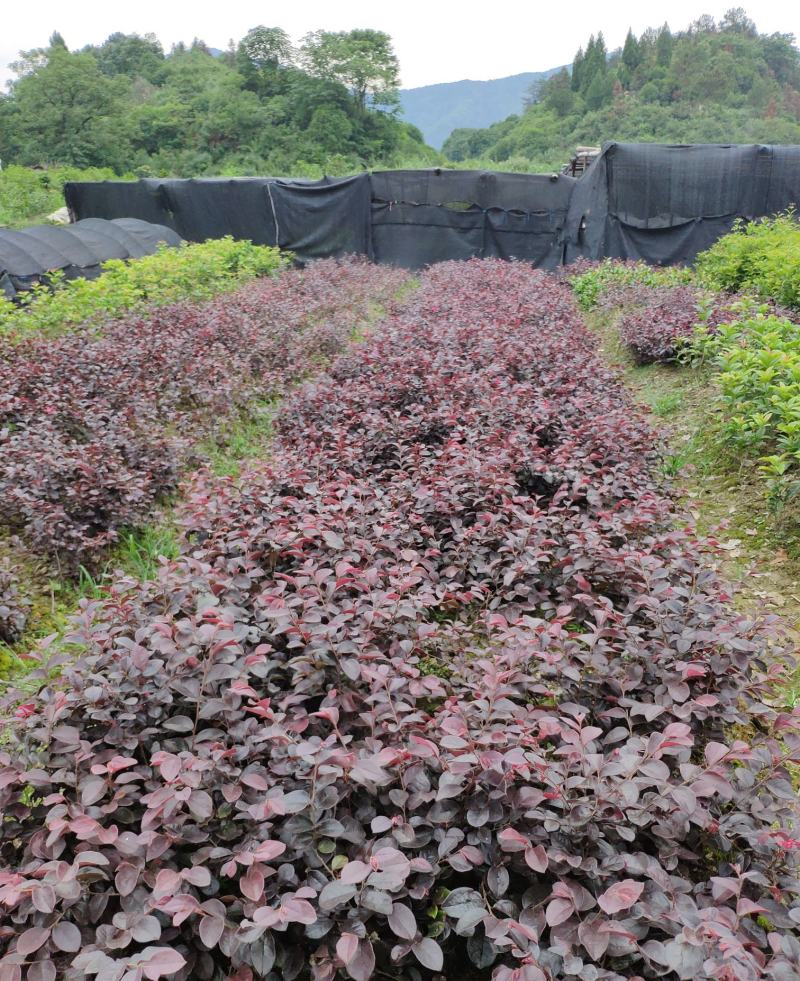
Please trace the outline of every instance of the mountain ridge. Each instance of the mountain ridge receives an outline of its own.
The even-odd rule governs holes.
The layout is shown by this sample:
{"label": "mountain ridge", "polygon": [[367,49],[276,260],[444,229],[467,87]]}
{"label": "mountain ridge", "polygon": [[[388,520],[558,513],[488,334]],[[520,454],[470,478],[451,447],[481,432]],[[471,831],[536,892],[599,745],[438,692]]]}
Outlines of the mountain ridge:
{"label": "mountain ridge", "polygon": [[537,72],[526,72],[494,79],[463,79],[403,89],[399,93],[404,119],[420,129],[427,144],[439,149],[455,128],[483,128],[522,111],[524,107],[524,100],[531,87],[541,83],[561,70],[560,66]]}

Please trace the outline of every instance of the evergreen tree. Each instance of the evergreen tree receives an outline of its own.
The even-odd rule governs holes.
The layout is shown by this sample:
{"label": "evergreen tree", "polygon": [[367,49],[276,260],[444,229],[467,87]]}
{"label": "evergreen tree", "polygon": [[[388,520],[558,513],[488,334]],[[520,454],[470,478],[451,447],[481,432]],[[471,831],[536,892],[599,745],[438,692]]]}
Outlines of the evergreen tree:
{"label": "evergreen tree", "polygon": [[673,38],[668,23],[665,22],[658,35],[656,43],[656,56],[657,64],[663,67],[668,67],[671,61],[673,48]]}
{"label": "evergreen tree", "polygon": [[622,57],[622,61],[632,74],[641,62],[641,50],[638,42],[630,27],[623,48]]}
{"label": "evergreen tree", "polygon": [[590,83],[585,95],[586,106],[591,110],[596,110],[600,108],[611,100],[613,93],[613,80],[605,73],[597,72]]}
{"label": "evergreen tree", "polygon": [[571,76],[571,89],[576,92],[580,91],[582,84],[583,68],[585,57],[581,46],[575,56],[573,62]]}
{"label": "evergreen tree", "polygon": [[566,116],[574,109],[576,96],[572,90],[570,76],[566,69],[562,69],[543,84],[539,92],[539,100],[551,109],[560,117]]}

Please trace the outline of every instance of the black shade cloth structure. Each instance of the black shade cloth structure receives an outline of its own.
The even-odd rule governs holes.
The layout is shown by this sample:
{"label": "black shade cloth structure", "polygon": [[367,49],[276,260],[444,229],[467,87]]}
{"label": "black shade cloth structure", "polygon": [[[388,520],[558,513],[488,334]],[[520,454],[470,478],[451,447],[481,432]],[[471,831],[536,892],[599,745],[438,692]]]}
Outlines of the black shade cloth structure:
{"label": "black shade cloth structure", "polygon": [[5,296],[12,298],[47,277],[48,273],[59,270],[68,278],[92,278],[100,273],[102,263],[111,258],[137,258],[155,252],[161,244],[178,245],[183,241],[172,229],[131,218],[109,220],[97,218],[88,218],[67,226],[34,226],[18,231],[0,229],[0,288]]}
{"label": "black shade cloth structure", "polygon": [[389,171],[313,181],[270,178],[149,179],[137,182],[105,181],[66,184],[65,195],[73,219],[101,216],[109,218],[134,217],[167,225],[191,242],[228,235],[292,250],[300,261],[352,253],[363,254],[382,262],[415,268],[447,259],[486,255],[524,259],[549,268],[561,262],[565,220],[574,179],[569,177],[435,169],[410,171]]}
{"label": "black shade cloth structure", "polygon": [[562,175],[537,175],[476,171],[451,171],[438,169],[427,170],[378,172],[372,175],[372,230],[375,260],[410,268],[419,268],[434,262],[475,257],[495,257],[524,260],[544,268],[556,268],[563,260],[564,235],[569,204],[576,180]]}
{"label": "black shade cloth structure", "polygon": [[278,245],[294,252],[301,261],[346,253],[370,253],[370,225],[369,220],[370,186],[368,174],[343,179],[323,178],[319,180],[283,179],[268,177],[246,178],[150,179],[133,182],[112,181],[69,183],[65,186],[65,196],[72,218],[78,220],[100,216],[113,219],[129,217],[158,222],[174,230],[186,241],[199,242],[228,235],[263,245]]}
{"label": "black shade cloth structure", "polygon": [[228,235],[292,250],[301,261],[350,253],[362,253],[382,262],[414,269],[440,261],[478,256],[523,260],[548,270],[580,257],[641,259],[654,264],[688,263],[731,228],[737,217],[752,219],[782,211],[800,201],[800,146],[680,145],[609,143],[582,177],[439,169],[382,171],[343,179],[324,178],[317,181],[259,178],[150,179],[134,182],[109,181],[66,184],[65,195],[73,218],[138,219],[167,226],[191,242]]}
{"label": "black shade cloth structure", "polygon": [[266,190],[272,217],[275,223],[275,240],[279,246],[292,251],[301,261],[347,254],[372,255],[370,214],[371,186],[369,175],[365,173],[340,180],[325,179],[314,183],[279,181],[268,184]]}
{"label": "black shade cloth structure", "polygon": [[730,229],[738,218],[753,219],[781,212],[800,201],[800,147],[756,145],[677,145],[608,143],[575,188],[569,208],[566,261],[582,256],[592,259],[611,257],[642,260],[657,265],[688,263]]}

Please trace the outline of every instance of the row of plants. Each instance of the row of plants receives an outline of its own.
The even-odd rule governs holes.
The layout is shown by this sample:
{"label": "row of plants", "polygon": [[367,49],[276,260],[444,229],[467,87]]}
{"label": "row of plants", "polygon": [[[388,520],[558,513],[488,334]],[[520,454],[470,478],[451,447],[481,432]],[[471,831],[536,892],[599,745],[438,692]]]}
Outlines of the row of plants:
{"label": "row of plants", "polygon": [[796,310],[800,308],[800,224],[794,211],[771,218],[750,222],[738,221],[731,234],[725,235],[697,259],[697,278],[703,284],[715,290],[738,291],[755,294]]}
{"label": "row of plants", "polygon": [[565,268],[561,275],[570,282],[582,310],[591,310],[598,306],[618,306],[630,302],[630,293],[637,288],[679,286],[690,284],[693,280],[692,270],[680,267],[654,267],[637,260],[617,260],[609,259],[598,261],[580,259]]}
{"label": "row of plants", "polygon": [[34,697],[11,696],[1,708],[10,722],[0,757],[0,905],[0,968],[8,978],[335,979],[430,978],[438,974],[509,981],[632,978],[791,978],[800,959],[800,892],[795,805],[788,766],[800,760],[799,718],[775,711],[767,699],[780,651],[770,627],[738,616],[692,531],[675,529],[671,505],[653,481],[654,435],[596,352],[567,286],[519,264],[490,261],[440,264],[362,345],[282,404],[270,460],[254,464],[237,480],[201,472],[179,514],[182,552],[151,581],[119,580],[105,600],[82,603],[65,650],[43,663]]}
{"label": "row of plants", "polygon": [[800,328],[796,309],[800,246],[800,225],[789,215],[741,226],[698,257],[696,275],[684,285],[670,285],[664,271],[633,263],[606,262],[580,265],[566,274],[584,308],[612,314],[616,319],[620,339],[636,364],[682,363],[711,373],[714,397],[714,425],[702,438],[728,451],[731,460],[757,463],[775,500],[783,504],[793,501],[800,490]]}
{"label": "row of plants", "polygon": [[274,274],[287,267],[290,258],[277,249],[226,238],[183,246],[178,249],[163,246],[155,254],[130,261],[114,259],[103,262],[101,275],[94,279],[67,279],[58,271],[49,274],[46,281],[36,285],[15,302],[0,295],[0,336],[23,337],[34,331],[51,336],[78,329],[83,331],[130,312],[174,303],[183,300],[203,300],[234,289],[251,280]]}
{"label": "row of plants", "polygon": [[[19,535],[34,554],[48,556],[64,576],[75,577],[82,568],[94,573],[123,531],[141,527],[151,519],[155,506],[173,492],[184,469],[198,459],[205,445],[225,444],[239,420],[248,418],[257,407],[278,396],[340,350],[356,326],[368,318],[374,305],[390,299],[404,276],[360,261],[328,260],[251,283],[237,291],[205,302],[183,302],[110,321],[99,334],[73,332],[53,338],[36,333],[0,342],[0,526]],[[7,586],[0,577],[0,636],[7,644],[19,639],[26,608],[10,572]]]}

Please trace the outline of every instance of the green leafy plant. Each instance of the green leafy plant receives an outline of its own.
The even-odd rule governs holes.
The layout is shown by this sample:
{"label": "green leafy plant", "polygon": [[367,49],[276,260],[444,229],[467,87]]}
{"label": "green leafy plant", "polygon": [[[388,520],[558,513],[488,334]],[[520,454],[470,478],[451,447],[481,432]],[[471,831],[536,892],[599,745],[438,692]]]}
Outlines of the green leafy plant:
{"label": "green leafy plant", "polygon": [[760,469],[769,482],[771,493],[781,500],[795,496],[800,486],[800,344],[800,325],[787,318],[758,312],[713,329],[699,328],[686,353],[687,359],[707,364],[718,373],[720,409],[720,436],[738,455],[749,454],[760,458]]}
{"label": "green leafy plant", "polygon": [[732,233],[723,237],[697,259],[697,275],[702,283],[714,289],[751,291],[794,309],[800,308],[800,225],[794,210],[771,218],[750,222],[737,222]]}
{"label": "green leafy plant", "polygon": [[570,282],[582,309],[586,310],[593,309],[606,294],[613,293],[615,301],[622,298],[618,293],[631,286],[675,286],[690,283],[693,277],[691,270],[677,267],[661,268],[650,266],[642,262],[607,259],[601,262],[578,262],[571,269]]}
{"label": "green leafy plant", "polygon": [[227,237],[177,249],[164,246],[153,255],[130,261],[112,259],[103,264],[103,274],[95,280],[77,279],[67,281],[59,271],[50,275],[48,286],[38,285],[25,295],[21,305],[0,297],[0,332],[24,334],[33,331],[59,333],[96,324],[134,310],[160,306],[183,300],[202,300],[233,289],[250,280],[276,273],[288,265],[289,257],[277,249]]}

